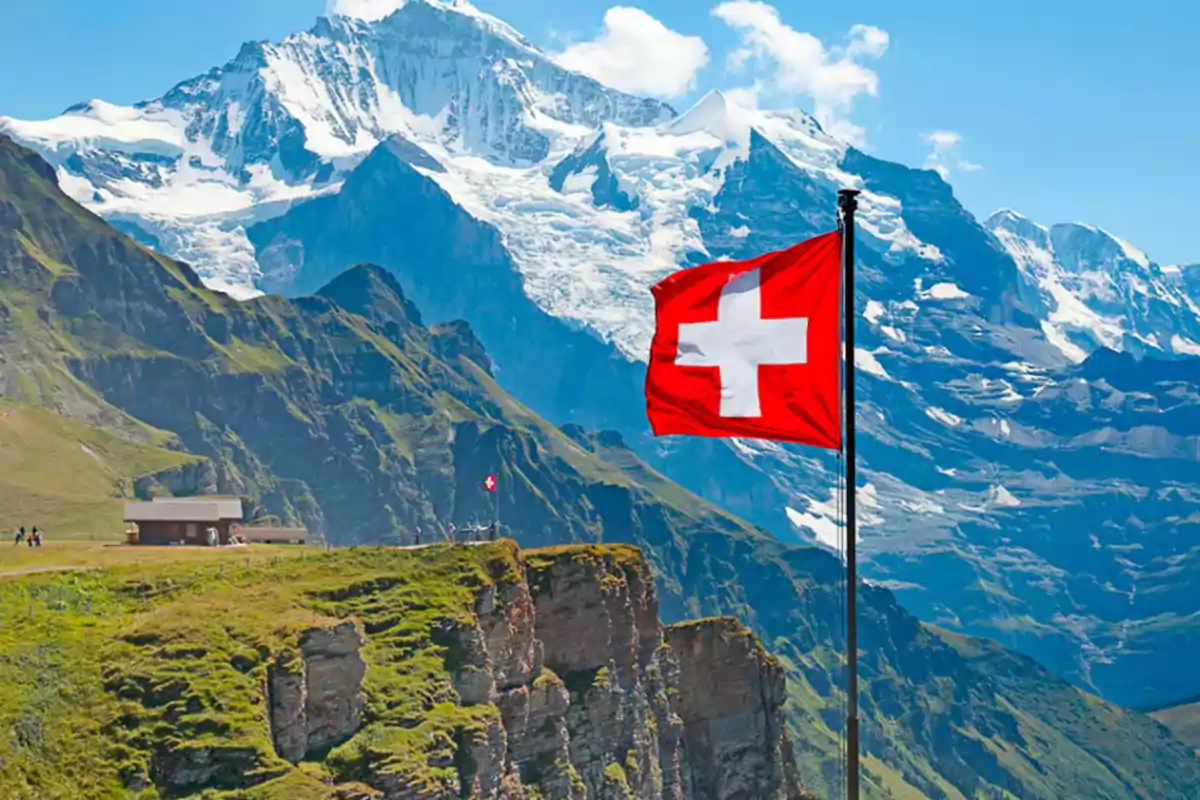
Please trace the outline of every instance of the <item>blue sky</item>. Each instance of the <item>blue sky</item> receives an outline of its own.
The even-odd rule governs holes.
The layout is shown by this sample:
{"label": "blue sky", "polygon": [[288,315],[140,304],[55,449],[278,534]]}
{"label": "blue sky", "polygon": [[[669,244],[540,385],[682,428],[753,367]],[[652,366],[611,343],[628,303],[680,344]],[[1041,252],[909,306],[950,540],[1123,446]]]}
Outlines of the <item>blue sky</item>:
{"label": "blue sky", "polygon": [[[1004,3],[939,0],[859,0],[853,3],[777,0],[771,4],[782,27],[819,38],[825,50],[809,56],[830,65],[849,59],[852,69],[811,72],[809,61],[781,66],[769,50],[774,43],[789,60],[795,42],[746,23],[746,14],[711,13],[717,3],[694,0],[631,0],[644,17],[610,17],[619,29],[605,34],[605,14],[614,3],[597,0],[474,0],[477,7],[503,18],[547,50],[573,52],[585,59],[678,33],[664,44],[683,48],[639,73],[692,87],[670,100],[681,109],[709,88],[744,88],[759,80],[763,105],[794,104],[811,110],[821,94],[837,124],[858,126],[869,152],[919,167],[931,156],[933,131],[957,133],[937,137],[958,198],[977,216],[1008,205],[1042,222],[1081,220],[1104,227],[1134,242],[1159,263],[1200,262],[1200,146],[1200,60],[1190,54],[1200,37],[1200,10],[1181,0],[1097,4],[1094,0],[1010,0]],[[0,42],[0,115],[30,118],[53,116],[75,101],[97,97],[124,104],[159,95],[171,85],[230,59],[244,39],[276,39],[309,25],[326,7],[326,0],[40,0],[7,7]],[[886,49],[859,29],[857,51],[847,52],[848,34],[856,24],[886,32]],[[760,48],[742,69],[732,69],[728,56],[747,46],[747,34]],[[651,18],[662,23],[642,38],[630,27]]]}

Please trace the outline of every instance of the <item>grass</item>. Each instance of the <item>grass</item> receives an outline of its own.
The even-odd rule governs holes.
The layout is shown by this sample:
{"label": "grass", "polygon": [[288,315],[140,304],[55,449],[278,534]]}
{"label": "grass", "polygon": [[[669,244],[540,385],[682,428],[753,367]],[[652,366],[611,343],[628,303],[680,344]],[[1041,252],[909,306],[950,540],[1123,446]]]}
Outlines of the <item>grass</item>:
{"label": "grass", "polygon": [[1151,717],[1168,728],[1177,739],[1196,750],[1198,756],[1200,756],[1200,700],[1158,710],[1149,713]]}
{"label": "grass", "polygon": [[119,539],[123,536],[122,495],[129,496],[135,479],[199,461],[199,457],[153,445],[133,442],[37,407],[0,400],[0,523],[0,530],[7,540],[19,525],[40,527],[50,538]]}
{"label": "grass", "polygon": [[117,543],[81,540],[65,540],[49,539],[40,549],[0,543],[0,577],[12,577],[25,572],[82,569],[103,569],[122,566],[154,569],[180,564],[193,564],[197,566],[216,563],[244,564],[248,558],[252,563],[264,559],[296,557],[323,552],[318,548],[290,546],[256,545],[245,548],[176,547],[131,546]]}
{"label": "grass", "polygon": [[[208,782],[223,797],[300,800],[333,797],[331,785],[395,775],[429,789],[458,784],[453,765],[455,742],[495,721],[499,711],[490,704],[461,707],[449,681],[454,649],[434,632],[472,615],[477,591],[487,584],[512,580],[521,574],[514,543],[506,542],[472,547],[430,547],[422,550],[278,548],[225,549],[113,547],[75,543],[19,551],[25,567],[95,567],[87,570],[0,577],[0,784],[12,798],[71,798],[182,797],[201,788],[164,785],[163,764],[199,749],[211,753],[221,768]],[[296,768],[274,754],[263,688],[270,664],[294,657],[301,632],[348,618],[360,619],[370,638],[362,653],[366,662],[364,728],[348,742]]]}
{"label": "grass", "polygon": [[228,359],[227,370],[234,374],[272,372],[282,370],[295,365],[290,359],[276,348],[253,344],[235,338],[229,345],[212,344]]}

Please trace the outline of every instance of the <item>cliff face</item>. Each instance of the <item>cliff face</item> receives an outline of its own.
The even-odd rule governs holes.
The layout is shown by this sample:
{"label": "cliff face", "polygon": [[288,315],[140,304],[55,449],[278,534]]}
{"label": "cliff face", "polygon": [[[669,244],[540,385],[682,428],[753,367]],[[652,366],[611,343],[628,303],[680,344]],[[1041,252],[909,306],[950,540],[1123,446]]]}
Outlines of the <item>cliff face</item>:
{"label": "cliff face", "polygon": [[791,740],[785,729],[786,677],[778,661],[766,653],[758,639],[735,620],[722,618],[713,620],[677,624],[667,629],[666,642],[680,660],[678,713],[684,725],[683,743],[690,756],[688,782],[695,798],[768,797],[771,787],[798,785]]}
{"label": "cliff face", "polygon": [[650,800],[784,800],[801,796],[783,713],[784,678],[781,666],[740,623],[726,617],[665,629],[658,617],[658,594],[642,551],[626,546],[552,548],[525,553],[521,578],[480,591],[473,619],[456,628],[452,647],[464,655],[452,678],[463,704],[495,703],[500,717],[467,739],[460,789],[475,797],[524,797],[520,787],[536,787],[544,796],[556,798],[634,798]]}

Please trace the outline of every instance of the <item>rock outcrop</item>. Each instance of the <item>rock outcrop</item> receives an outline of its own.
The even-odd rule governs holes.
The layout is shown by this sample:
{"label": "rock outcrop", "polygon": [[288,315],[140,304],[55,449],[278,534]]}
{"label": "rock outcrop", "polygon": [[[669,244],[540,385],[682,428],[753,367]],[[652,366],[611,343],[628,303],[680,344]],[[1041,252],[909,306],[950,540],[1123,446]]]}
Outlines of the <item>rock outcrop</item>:
{"label": "rock outcrop", "polygon": [[[658,598],[650,568],[641,550],[627,545],[571,546],[521,552],[508,541],[504,557],[488,560],[490,574],[472,589],[474,602],[462,613],[435,620],[429,635],[446,668],[445,691],[426,702],[429,715],[458,714],[456,723],[437,736],[388,738],[364,705],[364,663],[358,650],[367,643],[361,623],[347,621],[305,631],[295,648],[277,655],[269,671],[270,718],[276,754],[293,764],[345,742],[334,754],[332,778],[371,786],[389,800],[438,800],[461,797],[492,800],[793,800],[802,796],[784,721],[784,672],[750,632],[732,618],[712,619],[664,629],[658,615]],[[416,715],[408,723],[416,731],[425,723]],[[391,660],[392,668],[407,669],[402,658]]]}
{"label": "rock outcrop", "polygon": [[679,659],[680,667],[674,709],[683,722],[683,745],[688,757],[685,772],[687,796],[700,800],[724,800],[728,798],[786,798],[792,796],[788,791],[799,783],[785,717],[786,681],[782,665],[765,651],[756,637],[731,617],[672,625],[666,632],[666,641]]}
{"label": "rock outcrop", "polygon": [[640,549],[628,546],[552,548],[523,554],[523,574],[479,591],[474,624],[456,620],[441,632],[457,663],[451,680],[463,705],[495,703],[500,719],[464,733],[458,741],[461,791],[478,798],[522,797],[526,786],[549,798],[659,800],[785,800],[802,796],[784,724],[784,675],[781,666],[738,621],[722,617],[665,630],[658,616],[658,600],[650,569]]}
{"label": "rock outcrop", "polygon": [[366,665],[358,651],[366,642],[361,626],[353,622],[342,622],[327,628],[313,628],[302,634],[296,652],[284,651],[269,671],[269,690],[271,730],[277,753],[286,760],[295,763],[311,753],[322,751],[347,739],[361,727],[365,696],[362,686]]}

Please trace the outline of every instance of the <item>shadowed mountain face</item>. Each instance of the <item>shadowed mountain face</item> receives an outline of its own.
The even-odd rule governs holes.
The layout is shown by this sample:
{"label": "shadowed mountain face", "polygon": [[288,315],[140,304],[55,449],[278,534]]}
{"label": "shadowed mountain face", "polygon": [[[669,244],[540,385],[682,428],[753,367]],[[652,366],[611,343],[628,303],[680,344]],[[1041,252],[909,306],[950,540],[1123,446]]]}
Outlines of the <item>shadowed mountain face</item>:
{"label": "shadowed mountain face", "polygon": [[[175,435],[177,444],[209,464],[213,490],[239,492],[255,511],[307,524],[334,543],[394,541],[418,523],[432,536],[452,522],[488,518],[491,498],[481,487],[485,474],[500,474],[500,513],[507,531],[527,544],[618,539],[643,545],[657,577],[664,620],[729,613],[745,621],[782,660],[789,675],[789,714],[802,773],[815,788],[836,781],[841,633],[841,565],[818,548],[788,546],[698,498],[646,465],[616,432],[591,433],[576,424],[555,428],[514,400],[496,382],[491,358],[464,322],[428,326],[389,273],[364,264],[335,277],[318,294],[293,301],[271,296],[241,303],[204,288],[189,267],[141,248],[60,193],[49,170],[30,152],[0,138],[0,384],[6,397],[40,405],[129,437],[146,436],[147,424]],[[872,797],[913,788],[931,797],[955,797],[1005,789],[1021,797],[1056,798],[1085,786],[1088,796],[1184,798],[1200,779],[1200,763],[1153,721],[1081,693],[1026,658],[987,643],[924,627],[883,588],[862,587],[863,700]]]}

